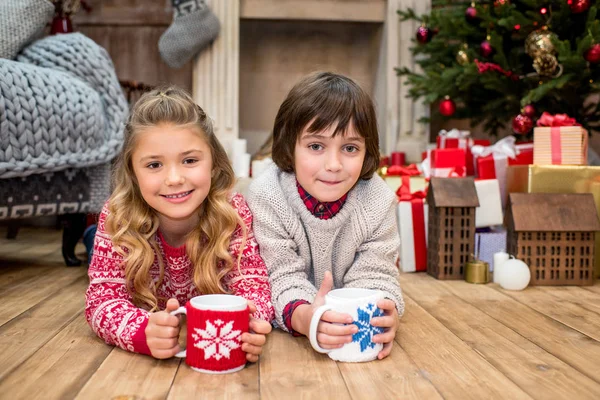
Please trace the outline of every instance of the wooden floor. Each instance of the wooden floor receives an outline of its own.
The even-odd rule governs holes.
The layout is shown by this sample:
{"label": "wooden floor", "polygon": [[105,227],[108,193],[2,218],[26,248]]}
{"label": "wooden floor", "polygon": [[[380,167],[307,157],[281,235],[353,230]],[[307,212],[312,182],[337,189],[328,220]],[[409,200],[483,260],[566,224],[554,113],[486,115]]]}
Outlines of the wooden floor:
{"label": "wooden floor", "polygon": [[88,282],[85,268],[65,268],[60,255],[60,231],[24,229],[15,242],[4,239],[5,231],[0,228],[0,389],[0,399],[110,399],[126,395],[131,399],[243,398],[248,399],[314,398],[337,399],[600,399],[600,285],[584,288],[580,287],[530,288],[522,292],[507,292],[492,284],[483,286],[457,281],[447,282],[437,281],[423,274],[403,274],[401,279],[406,301],[406,308],[391,356],[385,360],[362,364],[337,363],[313,351],[305,338],[295,338],[277,331],[268,337],[268,344],[260,361],[235,374],[216,376],[197,374],[177,359],[161,361],[109,347],[94,336],[84,318],[84,292]]}

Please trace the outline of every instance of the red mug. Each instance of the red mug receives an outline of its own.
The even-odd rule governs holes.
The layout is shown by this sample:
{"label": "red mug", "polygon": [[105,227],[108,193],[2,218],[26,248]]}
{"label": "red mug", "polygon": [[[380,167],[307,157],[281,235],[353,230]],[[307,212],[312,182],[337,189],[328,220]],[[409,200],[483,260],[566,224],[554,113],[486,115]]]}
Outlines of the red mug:
{"label": "red mug", "polygon": [[249,330],[249,311],[247,300],[239,296],[224,294],[196,296],[188,301],[185,306],[171,312],[172,315],[187,314],[187,348],[174,355],[180,358],[185,358],[187,364],[194,370],[205,373],[216,374],[235,372],[244,368],[246,361],[246,353],[241,350],[241,335]]}

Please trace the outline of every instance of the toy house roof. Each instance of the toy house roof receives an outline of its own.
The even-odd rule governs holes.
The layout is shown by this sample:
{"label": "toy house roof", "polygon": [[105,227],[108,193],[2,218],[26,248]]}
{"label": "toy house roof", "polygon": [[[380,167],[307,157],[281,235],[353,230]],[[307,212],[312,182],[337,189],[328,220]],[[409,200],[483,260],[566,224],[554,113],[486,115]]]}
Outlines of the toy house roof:
{"label": "toy house roof", "polygon": [[473,177],[461,178],[440,178],[432,177],[430,181],[427,198],[427,202],[430,207],[478,207],[479,203]]}
{"label": "toy house roof", "polygon": [[510,193],[509,198],[508,211],[506,217],[510,220],[506,221],[513,224],[516,231],[564,232],[579,232],[600,231],[600,223],[594,201],[593,195],[589,193],[575,194],[541,193]]}

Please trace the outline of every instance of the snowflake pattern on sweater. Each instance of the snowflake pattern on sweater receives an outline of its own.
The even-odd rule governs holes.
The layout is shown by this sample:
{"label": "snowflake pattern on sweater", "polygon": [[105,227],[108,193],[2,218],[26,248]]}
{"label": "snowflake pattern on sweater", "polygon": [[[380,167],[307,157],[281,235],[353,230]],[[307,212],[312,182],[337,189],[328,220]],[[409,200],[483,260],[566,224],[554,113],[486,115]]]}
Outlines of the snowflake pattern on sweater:
{"label": "snowflake pattern on sweater", "polygon": [[[110,235],[105,231],[105,223],[108,212],[108,202],[100,214],[94,245],[94,253],[88,272],[90,283],[86,293],[86,319],[95,333],[107,343],[134,352],[150,354],[146,341],[145,330],[150,312],[134,305],[125,285],[125,275],[122,267],[123,257],[116,251]],[[232,293],[253,301],[257,309],[253,316],[258,319],[270,321],[274,318],[268,274],[252,230],[252,215],[243,196],[234,193],[230,201],[247,226],[247,234],[246,243],[243,249],[239,271],[234,267],[224,278],[224,286]],[[165,299],[176,298],[182,306],[191,298],[201,294],[194,285],[192,279],[192,264],[185,252],[185,246],[174,248],[168,245],[160,233],[156,237],[165,264],[164,279],[157,291],[157,297]],[[235,261],[242,243],[242,231],[239,226],[233,233],[229,249],[231,255]],[[157,280],[159,275],[158,261],[156,259],[150,271],[153,280]],[[165,309],[165,301],[159,301],[159,309]]]}

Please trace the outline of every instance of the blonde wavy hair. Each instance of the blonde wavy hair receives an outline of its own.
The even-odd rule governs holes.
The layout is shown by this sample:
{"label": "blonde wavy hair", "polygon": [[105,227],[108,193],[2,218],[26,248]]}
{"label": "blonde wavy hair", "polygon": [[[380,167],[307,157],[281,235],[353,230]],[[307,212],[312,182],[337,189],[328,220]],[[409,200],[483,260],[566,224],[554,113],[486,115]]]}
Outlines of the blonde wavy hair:
{"label": "blonde wavy hair", "polygon": [[[239,225],[244,238],[238,251],[237,264],[238,270],[246,238],[246,227],[243,221],[228,199],[235,182],[234,173],[226,153],[214,134],[212,123],[202,108],[196,105],[188,93],[178,87],[166,87],[153,90],[142,95],[133,108],[125,128],[123,149],[117,159],[113,173],[114,190],[109,201],[109,214],[106,220],[106,230],[110,234],[118,252],[124,257],[123,265],[127,288],[137,306],[157,310],[159,300],[156,293],[164,278],[164,262],[156,239],[159,222],[156,211],[149,206],[142,197],[132,165],[132,155],[137,144],[146,129],[165,123],[183,127],[190,127],[204,139],[211,149],[213,163],[211,185],[208,195],[198,210],[200,224],[186,237],[186,252],[193,265],[193,282],[202,294],[226,293],[227,289],[222,285],[222,279],[234,266],[229,250],[231,236]],[[150,270],[157,255],[160,273],[158,282],[152,282]]]}

